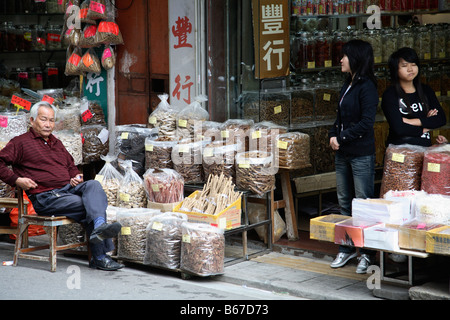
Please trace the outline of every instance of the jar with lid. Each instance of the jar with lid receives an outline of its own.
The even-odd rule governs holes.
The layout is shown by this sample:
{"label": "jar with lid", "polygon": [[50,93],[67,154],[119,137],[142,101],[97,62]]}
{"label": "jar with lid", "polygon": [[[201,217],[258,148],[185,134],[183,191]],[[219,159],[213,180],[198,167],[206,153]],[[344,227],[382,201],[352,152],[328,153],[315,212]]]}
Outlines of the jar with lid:
{"label": "jar with lid", "polygon": [[23,28],[23,51],[31,51],[32,49],[32,38],[31,29],[28,25],[24,25]]}
{"label": "jar with lid", "polygon": [[369,29],[364,32],[363,36],[363,40],[369,42],[372,46],[374,58],[374,62],[377,63],[381,63],[382,61],[382,48],[381,35],[379,29]]}
{"label": "jar with lid", "polygon": [[320,31],[316,34],[315,39],[315,67],[331,67],[332,65],[331,54],[331,45],[330,38],[326,32]]}
{"label": "jar with lid", "polygon": [[332,55],[332,62],[333,66],[339,66],[340,64],[340,60],[342,59],[343,55],[342,50],[343,46],[347,40],[346,37],[346,33],[343,31],[337,31],[334,33],[334,37],[332,43],[332,51],[331,49]]}
{"label": "jar with lid", "polygon": [[0,27],[0,51],[7,51],[8,45],[8,38],[7,27],[8,23],[6,21],[2,23]]}
{"label": "jar with lid", "polygon": [[431,33],[429,27],[425,26],[419,26],[416,30],[416,35],[414,48],[418,55],[420,60],[421,59],[427,60],[431,59]]}
{"label": "jar with lid", "polygon": [[24,68],[16,68],[12,70],[10,74],[10,79],[18,82],[20,87],[23,88],[29,88],[28,77],[28,73],[26,69]]}
{"label": "jar with lid", "polygon": [[307,73],[303,74],[299,84],[291,88],[291,98],[290,123],[292,125],[298,125],[304,123],[309,122],[313,120],[314,112],[314,89],[312,76]]}
{"label": "jar with lid", "polygon": [[47,13],[47,10],[46,1],[38,0],[34,0],[34,7],[33,12],[36,13],[40,14]]}
{"label": "jar with lid", "polygon": [[57,50],[61,49],[61,34],[62,30],[61,26],[55,25],[50,25],[47,30],[47,50]]}
{"label": "jar with lid", "polygon": [[414,48],[414,33],[411,27],[402,27],[398,29],[398,48],[406,47],[413,48]]}
{"label": "jar with lid", "polygon": [[15,32],[16,34],[16,45],[17,51],[25,51],[24,31],[24,26],[21,25],[17,25],[16,28]]}
{"label": "jar with lid", "polygon": [[34,25],[32,29],[32,46],[33,50],[38,51],[45,51],[46,49],[46,33],[44,27],[40,25]]}
{"label": "jar with lid", "polygon": [[12,22],[10,21],[11,22],[7,22],[7,51],[12,52],[17,50],[16,36],[17,36],[16,30]]}
{"label": "jar with lid", "polygon": [[48,62],[47,64],[46,62],[46,67],[44,73],[44,84],[45,88],[56,88],[60,87],[59,80],[59,70],[55,62]]}
{"label": "jar with lid", "polygon": [[59,13],[58,2],[58,0],[47,0],[46,3],[46,7],[47,13],[52,14]]}
{"label": "jar with lid", "polygon": [[315,42],[310,33],[308,32],[301,32],[296,39],[298,42],[297,68],[315,68]]}
{"label": "jar with lid", "polygon": [[442,24],[437,24],[433,25],[432,29],[431,40],[431,58],[436,59],[442,59],[446,57],[446,40],[445,31]]}
{"label": "jar with lid", "polygon": [[442,66],[441,79],[441,95],[443,95],[449,97],[450,97],[450,65],[444,65]]}
{"label": "jar with lid", "polygon": [[438,98],[441,94],[441,75],[439,66],[434,65],[427,68],[425,76],[426,76],[426,84],[431,87],[431,88],[435,93]]}
{"label": "jar with lid", "polygon": [[33,13],[34,11],[34,0],[22,0],[22,9],[24,13]]}
{"label": "jar with lid", "polygon": [[393,28],[384,28],[382,32],[382,37],[381,37],[383,45],[382,48],[382,62],[388,62],[390,55],[398,49],[398,38],[397,34]]}
{"label": "jar with lid", "polygon": [[44,89],[43,88],[43,75],[42,71],[40,67],[31,67],[28,72],[29,80],[29,85],[30,89],[35,91]]}

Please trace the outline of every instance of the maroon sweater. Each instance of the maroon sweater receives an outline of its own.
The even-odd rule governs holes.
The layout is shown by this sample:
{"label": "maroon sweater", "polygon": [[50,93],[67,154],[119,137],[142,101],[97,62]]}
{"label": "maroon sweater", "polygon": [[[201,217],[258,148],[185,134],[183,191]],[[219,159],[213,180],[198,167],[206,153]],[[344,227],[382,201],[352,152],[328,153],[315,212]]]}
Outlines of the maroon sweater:
{"label": "maroon sweater", "polygon": [[[38,187],[29,191],[30,194],[35,194],[63,187],[71,181],[69,180],[79,174],[79,171],[75,165],[72,157],[68,152],[60,140],[51,134],[47,142],[38,135],[31,127],[28,132],[19,136],[13,138],[9,142],[0,152],[0,179],[11,186],[15,186],[15,181],[20,177],[25,177],[34,180],[38,185]],[[12,166],[11,170],[8,166]]]}

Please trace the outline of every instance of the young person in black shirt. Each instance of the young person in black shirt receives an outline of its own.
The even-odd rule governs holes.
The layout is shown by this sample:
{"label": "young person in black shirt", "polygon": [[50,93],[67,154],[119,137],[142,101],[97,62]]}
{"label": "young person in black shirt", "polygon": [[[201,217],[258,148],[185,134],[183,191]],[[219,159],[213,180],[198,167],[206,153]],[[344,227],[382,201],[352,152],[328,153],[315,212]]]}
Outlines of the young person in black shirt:
{"label": "young person in black shirt", "polygon": [[427,147],[432,145],[431,141],[430,130],[438,128],[446,124],[446,119],[445,114],[436,96],[431,87],[420,82],[420,62],[416,52],[413,49],[405,47],[398,50],[391,55],[388,62],[389,66],[392,85],[385,90],[382,99],[382,109],[389,124],[389,134],[386,143],[395,145],[404,144],[418,145]]}
{"label": "young person in black shirt", "polygon": [[[372,46],[367,42],[360,40],[351,40],[343,46],[343,57],[341,61],[341,71],[349,75],[341,89],[339,102],[337,106],[337,116],[334,124],[329,131],[330,147],[336,152],[335,158],[337,196],[341,213],[345,215],[351,215],[352,198],[374,198],[375,149],[374,126],[377,107],[379,100],[373,68],[374,59]],[[333,268],[338,268],[343,266],[351,259],[357,256],[355,247],[340,244],[338,253],[334,261],[329,265]],[[356,269],[356,273],[366,273],[369,266],[375,262],[376,251],[360,248],[359,262]]]}

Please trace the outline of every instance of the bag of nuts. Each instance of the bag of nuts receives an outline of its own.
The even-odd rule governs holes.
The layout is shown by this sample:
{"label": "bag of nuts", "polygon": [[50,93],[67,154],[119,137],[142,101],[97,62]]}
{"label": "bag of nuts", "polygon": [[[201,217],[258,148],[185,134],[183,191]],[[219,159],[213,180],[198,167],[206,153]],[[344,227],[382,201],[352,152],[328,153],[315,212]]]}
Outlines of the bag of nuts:
{"label": "bag of nuts", "polygon": [[182,109],[177,115],[177,135],[179,139],[188,138],[197,138],[197,136],[202,134],[202,122],[209,120],[209,114],[207,110],[202,107],[201,103],[207,101],[207,97],[202,95],[201,95],[194,98],[194,102]]}
{"label": "bag of nuts", "polygon": [[225,242],[224,230],[207,224],[183,222],[182,226],[182,239],[181,250],[180,269],[189,273],[192,273],[199,276],[207,276],[223,274],[224,270]]}
{"label": "bag of nuts", "polygon": [[380,197],[390,190],[396,191],[405,190],[420,190],[422,169],[425,147],[407,144],[395,145],[390,144],[386,150],[384,167],[380,192]]}
{"label": "bag of nuts", "polygon": [[187,222],[188,218],[185,214],[176,212],[168,212],[155,216],[151,218],[146,230],[147,234],[146,251],[145,250],[144,264],[170,269],[178,269],[180,265],[182,231],[181,226],[183,222]]}
{"label": "bag of nuts", "polygon": [[168,138],[174,140],[176,135],[176,120],[177,114],[179,110],[171,106],[168,101],[169,95],[167,94],[162,94],[157,96],[161,101],[153,112],[149,115],[147,127],[152,128],[158,128],[158,138]]}
{"label": "bag of nuts", "polygon": [[250,191],[258,195],[261,195],[274,189],[275,187],[275,174],[279,169],[273,165],[273,157],[271,153],[260,151],[250,151],[236,154],[236,185],[238,189]]}
{"label": "bag of nuts", "polygon": [[116,157],[112,155],[108,155],[106,156],[101,156],[101,159],[106,162],[103,167],[95,177],[95,181],[96,180],[100,182],[107,196],[109,206],[117,206],[117,198],[119,187],[123,179],[123,177],[115,167],[110,163],[116,160]]}
{"label": "bag of nuts", "polygon": [[131,160],[125,160],[122,165],[125,169],[125,174],[121,184],[120,185],[118,191],[118,200],[117,204],[119,207],[132,208],[142,208],[146,207],[147,203],[147,198],[144,186],[143,181],[137,173],[133,169]]}

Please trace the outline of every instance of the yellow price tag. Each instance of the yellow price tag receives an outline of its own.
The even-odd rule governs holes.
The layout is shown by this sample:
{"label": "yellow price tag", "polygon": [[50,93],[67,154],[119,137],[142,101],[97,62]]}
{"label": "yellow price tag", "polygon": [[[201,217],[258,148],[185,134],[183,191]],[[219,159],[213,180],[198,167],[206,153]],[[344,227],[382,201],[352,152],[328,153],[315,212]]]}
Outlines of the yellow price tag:
{"label": "yellow price tag", "polygon": [[393,153],[392,156],[392,161],[403,163],[404,163],[405,155],[397,153]]}

